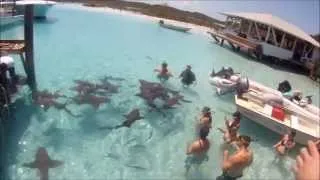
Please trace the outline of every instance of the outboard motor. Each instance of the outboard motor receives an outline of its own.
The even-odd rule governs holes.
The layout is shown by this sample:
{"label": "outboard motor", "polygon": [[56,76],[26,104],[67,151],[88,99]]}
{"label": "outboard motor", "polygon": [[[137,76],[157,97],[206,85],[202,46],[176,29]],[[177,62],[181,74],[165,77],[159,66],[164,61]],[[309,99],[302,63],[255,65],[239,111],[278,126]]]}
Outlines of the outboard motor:
{"label": "outboard motor", "polygon": [[306,96],[307,102],[308,104],[312,104],[312,96],[310,95],[308,96]]}
{"label": "outboard motor", "polygon": [[285,93],[291,91],[292,89],[290,83],[286,80],[284,81],[279,83],[278,88],[277,90],[281,92],[281,93]]}
{"label": "outboard motor", "polygon": [[242,94],[248,91],[249,87],[249,82],[248,78],[241,78],[237,85],[236,89],[237,95],[241,96]]}

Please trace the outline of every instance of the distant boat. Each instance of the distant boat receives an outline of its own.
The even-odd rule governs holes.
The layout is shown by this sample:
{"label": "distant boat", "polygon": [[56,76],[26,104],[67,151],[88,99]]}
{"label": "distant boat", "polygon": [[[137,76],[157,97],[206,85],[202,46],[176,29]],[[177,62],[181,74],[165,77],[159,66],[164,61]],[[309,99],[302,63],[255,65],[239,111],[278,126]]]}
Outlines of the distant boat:
{"label": "distant boat", "polygon": [[192,28],[188,28],[174,25],[170,24],[165,24],[163,20],[160,20],[159,23],[160,26],[165,28],[174,30],[182,32],[187,32]]}

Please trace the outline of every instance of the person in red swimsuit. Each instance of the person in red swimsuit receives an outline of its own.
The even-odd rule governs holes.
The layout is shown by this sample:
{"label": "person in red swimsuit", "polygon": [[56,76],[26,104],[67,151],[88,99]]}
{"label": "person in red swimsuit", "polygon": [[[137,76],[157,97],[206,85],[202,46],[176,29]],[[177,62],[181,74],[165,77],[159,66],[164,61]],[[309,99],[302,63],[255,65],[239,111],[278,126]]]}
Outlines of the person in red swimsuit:
{"label": "person in red swimsuit", "polygon": [[159,78],[161,82],[163,82],[167,80],[171,77],[172,77],[172,75],[169,71],[167,67],[168,67],[168,65],[165,61],[164,64],[163,62],[160,69],[156,69],[153,71],[157,72],[158,72],[158,73],[157,77]]}

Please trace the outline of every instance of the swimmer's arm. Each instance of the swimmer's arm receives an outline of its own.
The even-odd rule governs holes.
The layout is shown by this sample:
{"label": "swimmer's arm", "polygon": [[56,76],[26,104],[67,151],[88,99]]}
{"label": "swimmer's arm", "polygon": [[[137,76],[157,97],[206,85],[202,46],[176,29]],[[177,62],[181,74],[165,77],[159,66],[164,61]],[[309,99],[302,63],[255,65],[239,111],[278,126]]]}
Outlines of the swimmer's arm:
{"label": "swimmer's arm", "polygon": [[179,78],[182,78],[185,71],[181,72],[181,74],[179,76]]}
{"label": "swimmer's arm", "polygon": [[188,155],[193,153],[194,149],[194,143],[190,143],[192,144],[187,145],[187,150],[186,154]]}
{"label": "swimmer's arm", "polygon": [[188,146],[186,154],[188,155],[192,154],[193,150],[193,145],[191,144],[192,145]]}
{"label": "swimmer's arm", "polygon": [[222,170],[223,172],[227,171],[232,167],[232,163],[229,159],[228,151],[226,151],[228,150],[224,151],[223,162],[222,166]]}
{"label": "swimmer's arm", "polygon": [[273,146],[275,148],[279,146],[281,144],[282,140],[281,139],[278,143]]}

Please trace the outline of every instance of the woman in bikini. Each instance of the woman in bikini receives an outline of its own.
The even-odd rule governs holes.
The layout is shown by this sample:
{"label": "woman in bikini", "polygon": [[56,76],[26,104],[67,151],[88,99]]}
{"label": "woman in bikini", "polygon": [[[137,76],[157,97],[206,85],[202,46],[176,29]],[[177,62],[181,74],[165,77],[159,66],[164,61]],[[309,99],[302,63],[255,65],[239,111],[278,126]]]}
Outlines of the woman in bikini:
{"label": "woman in bikini", "polygon": [[277,152],[278,154],[282,156],[287,154],[289,150],[293,148],[295,145],[294,136],[295,138],[296,133],[293,129],[290,134],[285,134],[281,140],[276,144],[273,146]]}

